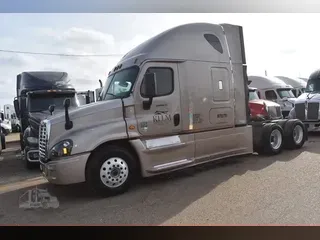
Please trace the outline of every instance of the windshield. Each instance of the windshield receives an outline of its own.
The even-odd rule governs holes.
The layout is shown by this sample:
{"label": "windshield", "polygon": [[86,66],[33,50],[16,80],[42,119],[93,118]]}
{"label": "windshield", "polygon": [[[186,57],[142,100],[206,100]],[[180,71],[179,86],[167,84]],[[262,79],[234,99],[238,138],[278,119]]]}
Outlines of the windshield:
{"label": "windshield", "polygon": [[320,92],[320,81],[318,80],[317,80],[311,79],[313,80],[309,80],[306,87],[305,91],[306,93],[313,92]]}
{"label": "windshield", "polygon": [[295,98],[295,97],[291,89],[277,89],[277,93],[278,93],[281,99],[285,97],[290,98]]}
{"label": "windshield", "polygon": [[61,95],[63,94],[51,95],[47,95],[38,94],[40,95],[36,95],[30,96],[28,104],[28,108],[30,112],[35,112],[48,111],[48,109],[50,105],[54,105],[56,110],[57,109],[62,109],[64,108],[63,103],[66,98],[70,98],[71,99],[70,108],[76,107],[78,106],[78,102],[76,96],[75,98],[75,94]]}
{"label": "windshield", "polygon": [[249,90],[249,101],[254,100],[260,99],[259,98],[259,97],[256,91]]}
{"label": "windshield", "polygon": [[107,78],[107,79],[100,95],[101,99],[99,100],[109,100],[119,98],[127,97],[131,94],[132,88],[136,80],[139,70],[139,68],[135,66],[135,67],[128,68],[111,75]]}

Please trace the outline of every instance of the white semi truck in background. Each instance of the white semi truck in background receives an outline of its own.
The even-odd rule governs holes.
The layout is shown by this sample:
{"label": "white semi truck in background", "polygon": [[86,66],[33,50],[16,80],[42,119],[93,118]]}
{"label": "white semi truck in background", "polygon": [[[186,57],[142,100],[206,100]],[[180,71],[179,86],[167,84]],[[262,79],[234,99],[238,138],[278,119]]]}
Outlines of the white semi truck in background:
{"label": "white semi truck in background", "polygon": [[[98,102],[69,110],[70,101],[66,98],[64,112],[41,121],[39,132],[39,143],[40,167],[45,177],[53,184],[70,184],[84,182],[97,193],[110,195],[124,193],[139,176],[147,177],[201,164],[214,160],[257,152],[261,154],[279,154],[283,148],[294,149],[302,147],[307,139],[307,135],[303,123],[296,119],[284,119],[265,121],[250,121],[248,81],[242,27],[228,24],[219,24],[195,23],[180,26],[170,29],[146,41],[126,54],[110,73],[104,85]],[[277,110],[271,105],[266,107],[265,112]]]}
{"label": "white semi truck in background", "polygon": [[247,76],[250,83],[250,87],[257,88],[257,91],[260,98],[276,102],[276,103],[280,104],[283,117],[287,117],[289,113],[294,106],[295,97],[292,91],[293,87],[280,79],[275,77],[259,76]]}
{"label": "white semi truck in background", "polygon": [[307,82],[299,78],[290,77],[280,76],[276,76],[276,78],[280,79],[287,84],[292,86],[293,89],[292,90],[293,93],[296,98],[300,96],[305,90],[307,83]]}

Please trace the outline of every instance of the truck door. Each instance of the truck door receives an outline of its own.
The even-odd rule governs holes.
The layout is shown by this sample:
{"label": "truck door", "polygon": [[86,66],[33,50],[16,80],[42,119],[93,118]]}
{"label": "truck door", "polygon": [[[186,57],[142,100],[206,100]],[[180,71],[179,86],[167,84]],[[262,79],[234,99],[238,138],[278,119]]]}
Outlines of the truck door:
{"label": "truck door", "polygon": [[[140,89],[135,89],[135,103],[136,108],[135,110],[139,133],[144,136],[158,136],[173,135],[181,130],[181,119],[180,98],[180,94],[177,63],[166,63],[152,62],[144,64],[139,75],[137,83],[135,87]],[[144,86],[143,88],[144,80],[144,76],[146,72],[151,73],[155,73],[156,79],[156,88],[157,96],[153,98],[152,106],[147,110],[143,109],[143,101],[149,100],[144,95]]]}

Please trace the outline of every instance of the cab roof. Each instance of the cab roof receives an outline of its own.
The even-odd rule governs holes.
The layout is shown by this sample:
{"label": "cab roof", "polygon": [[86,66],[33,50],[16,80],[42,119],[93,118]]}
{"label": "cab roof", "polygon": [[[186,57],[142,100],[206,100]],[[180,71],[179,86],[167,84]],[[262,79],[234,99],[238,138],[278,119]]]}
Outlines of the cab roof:
{"label": "cab roof", "polygon": [[263,89],[282,88],[292,88],[292,86],[286,83],[280,79],[276,77],[259,76],[255,75],[257,76],[248,76],[248,80],[251,81],[250,86],[250,87],[254,87],[259,89]]}

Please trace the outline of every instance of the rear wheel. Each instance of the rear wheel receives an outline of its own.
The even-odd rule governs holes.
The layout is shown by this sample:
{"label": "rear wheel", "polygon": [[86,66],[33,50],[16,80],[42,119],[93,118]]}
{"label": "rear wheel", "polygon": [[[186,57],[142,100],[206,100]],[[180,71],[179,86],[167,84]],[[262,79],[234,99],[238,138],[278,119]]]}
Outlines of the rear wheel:
{"label": "rear wheel", "polygon": [[284,129],[284,144],[285,148],[290,149],[297,149],[301,148],[304,144],[306,140],[306,131],[304,125],[300,120],[295,119],[291,119],[285,124]]}
{"label": "rear wheel", "polygon": [[282,151],[283,141],[283,129],[278,125],[274,123],[268,123],[263,126],[263,129],[261,142],[261,146],[258,152],[259,154],[274,155],[279,153]]}
{"label": "rear wheel", "polygon": [[96,193],[102,196],[109,196],[121,194],[127,191],[136,179],[137,173],[137,160],[132,153],[125,148],[117,146],[110,146],[103,148],[93,154],[90,158],[86,168],[86,181],[90,189]]}

